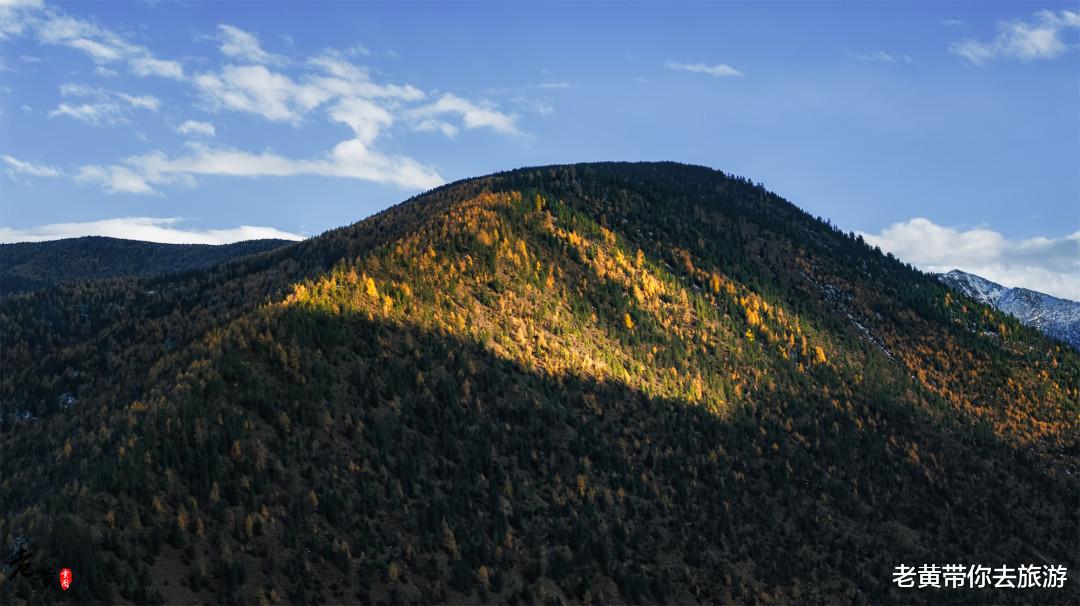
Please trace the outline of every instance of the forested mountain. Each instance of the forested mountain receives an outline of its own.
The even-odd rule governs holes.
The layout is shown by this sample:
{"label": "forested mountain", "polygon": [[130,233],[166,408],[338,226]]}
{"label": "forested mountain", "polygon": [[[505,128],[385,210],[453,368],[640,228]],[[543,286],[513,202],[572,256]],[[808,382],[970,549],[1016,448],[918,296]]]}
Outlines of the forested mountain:
{"label": "forested mountain", "polygon": [[[64,285],[0,301],[0,478],[0,539],[33,541],[35,567],[72,567],[74,600],[103,602],[386,603],[1077,603],[1075,578],[1062,589],[899,589],[891,580],[897,564],[1062,565],[1077,570],[1080,355],[992,307],[954,296],[945,285],[815,218],[752,182],[710,169],[671,163],[603,163],[523,169],[443,186],[349,227],[199,273]],[[21,576],[0,585],[0,603],[56,597]]]}
{"label": "forested mountain", "polygon": [[1008,288],[979,276],[958,270],[954,270],[939,276],[942,282],[950,286],[953,290],[972,298],[978,302],[995,307],[1019,319],[1023,324],[1033,327],[1054,338],[1063,341],[1080,351],[1080,302],[1057,298],[1043,293],[1023,288]]}
{"label": "forested mountain", "polygon": [[224,245],[186,244],[167,244],[93,236],[42,242],[0,244],[0,295],[37,289],[63,282],[91,279],[123,277],[146,277],[170,273],[204,269],[227,260],[276,248],[289,243],[285,240],[269,239],[247,241]]}

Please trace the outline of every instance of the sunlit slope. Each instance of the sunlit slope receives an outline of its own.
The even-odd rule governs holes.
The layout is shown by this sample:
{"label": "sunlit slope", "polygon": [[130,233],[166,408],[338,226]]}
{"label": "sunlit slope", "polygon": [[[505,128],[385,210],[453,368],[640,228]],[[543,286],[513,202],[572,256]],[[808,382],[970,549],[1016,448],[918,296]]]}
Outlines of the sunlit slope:
{"label": "sunlit slope", "polygon": [[[76,294],[104,309],[137,307],[140,320],[104,315],[77,327],[33,358],[77,371],[52,377],[27,356],[19,371],[40,384],[6,391],[27,399],[62,388],[78,396],[75,407],[3,427],[4,535],[36,537],[44,558],[79,562],[85,598],[314,602],[554,601],[919,602],[942,596],[894,589],[890,582],[896,563],[1061,563],[1075,569],[1076,448],[1078,358],[988,307],[958,303],[936,281],[876,252],[752,184],[707,169],[673,164],[598,164],[523,170],[446,186],[357,224],[275,253],[258,265],[153,285],[161,300],[146,302],[145,283],[117,283],[109,291]],[[27,334],[46,335],[66,317],[59,313],[47,325],[14,312],[64,300],[46,293],[4,307],[4,320]],[[995,594],[994,601],[1068,602],[1077,596],[1074,589]],[[119,384],[85,376],[92,363],[126,370]],[[0,597],[26,588],[9,581]]]}

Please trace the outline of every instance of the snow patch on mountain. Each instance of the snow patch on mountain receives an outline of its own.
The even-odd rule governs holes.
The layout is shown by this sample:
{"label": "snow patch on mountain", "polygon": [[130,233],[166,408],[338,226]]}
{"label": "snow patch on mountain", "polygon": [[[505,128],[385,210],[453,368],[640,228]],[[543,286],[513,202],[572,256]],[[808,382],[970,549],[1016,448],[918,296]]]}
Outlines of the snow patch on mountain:
{"label": "snow patch on mountain", "polygon": [[979,276],[958,270],[953,270],[945,274],[941,274],[937,277],[949,287],[980,302],[994,307],[1019,319],[1021,323],[1033,327],[1047,335],[1067,343],[1080,350],[1080,303],[1056,297],[1024,288],[1008,288]]}

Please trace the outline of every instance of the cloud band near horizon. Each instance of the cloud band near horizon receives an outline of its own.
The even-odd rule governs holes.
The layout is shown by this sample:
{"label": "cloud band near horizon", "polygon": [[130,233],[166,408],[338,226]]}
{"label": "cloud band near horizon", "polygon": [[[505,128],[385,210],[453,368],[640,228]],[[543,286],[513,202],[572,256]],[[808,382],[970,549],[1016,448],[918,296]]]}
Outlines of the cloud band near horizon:
{"label": "cloud band near horizon", "polygon": [[90,236],[99,236],[160,243],[179,244],[228,244],[245,240],[266,239],[303,240],[306,236],[277,229],[272,227],[243,225],[231,228],[215,229],[185,229],[178,226],[188,220],[180,217],[121,217],[94,221],[51,224],[19,229],[0,227],[0,244],[24,242],[38,242]]}
{"label": "cloud band near horizon", "polygon": [[1080,302],[1080,230],[1060,238],[1035,237],[1024,239],[1009,239],[997,231],[982,226],[966,230],[938,225],[922,216],[907,221],[894,223],[877,234],[859,233],[870,244],[926,271],[942,273],[955,269],[978,275],[1008,287],[1021,287]]}

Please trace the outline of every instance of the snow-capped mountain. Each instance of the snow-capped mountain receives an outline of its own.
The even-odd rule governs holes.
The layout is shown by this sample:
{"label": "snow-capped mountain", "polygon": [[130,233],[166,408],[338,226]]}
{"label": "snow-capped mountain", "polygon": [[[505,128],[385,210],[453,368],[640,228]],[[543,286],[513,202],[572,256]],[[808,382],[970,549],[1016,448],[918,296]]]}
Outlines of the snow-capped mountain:
{"label": "snow-capped mountain", "polygon": [[1022,324],[1031,326],[1052,337],[1063,341],[1080,350],[1080,303],[1055,297],[1025,288],[1008,288],[979,276],[958,270],[954,270],[944,274],[939,274],[939,279],[955,291],[966,295],[982,303],[990,305],[1018,318]]}

